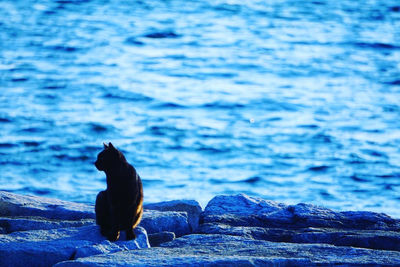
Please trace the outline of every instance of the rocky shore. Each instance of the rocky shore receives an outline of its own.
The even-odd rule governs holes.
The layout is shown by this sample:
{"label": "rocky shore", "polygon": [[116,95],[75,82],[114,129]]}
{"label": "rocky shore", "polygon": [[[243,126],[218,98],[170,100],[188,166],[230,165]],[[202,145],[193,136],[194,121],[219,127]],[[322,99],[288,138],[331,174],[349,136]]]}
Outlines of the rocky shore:
{"label": "rocky shore", "polygon": [[145,205],[145,210],[142,222],[135,232],[137,237],[135,241],[125,241],[123,233],[118,242],[110,242],[100,235],[98,227],[95,223],[94,206],[40,197],[26,196],[0,191],[0,266],[7,266],[134,266],[317,266],[335,265],[354,266],[400,266],[400,221],[381,213],[361,211],[338,212],[325,208],[307,204],[289,205],[247,196],[243,194],[228,196],[215,196],[203,210],[197,202],[192,200],[179,200]]}

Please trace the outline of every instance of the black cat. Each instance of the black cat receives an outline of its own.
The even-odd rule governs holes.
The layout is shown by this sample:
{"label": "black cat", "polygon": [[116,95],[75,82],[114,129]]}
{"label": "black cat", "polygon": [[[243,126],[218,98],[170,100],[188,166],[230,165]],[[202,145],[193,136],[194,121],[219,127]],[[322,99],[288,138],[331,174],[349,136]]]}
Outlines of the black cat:
{"label": "black cat", "polygon": [[125,230],[127,240],[135,239],[136,237],[133,230],[140,222],[143,212],[143,191],[141,179],[137,173],[134,167],[127,162],[123,154],[119,151],[110,143],[108,145],[104,144],[104,150],[98,154],[95,164],[97,169],[106,173],[107,189],[101,192],[97,195],[95,208],[96,216],[96,223],[100,226],[101,234],[107,237],[108,240],[113,241],[118,240],[120,231]]}

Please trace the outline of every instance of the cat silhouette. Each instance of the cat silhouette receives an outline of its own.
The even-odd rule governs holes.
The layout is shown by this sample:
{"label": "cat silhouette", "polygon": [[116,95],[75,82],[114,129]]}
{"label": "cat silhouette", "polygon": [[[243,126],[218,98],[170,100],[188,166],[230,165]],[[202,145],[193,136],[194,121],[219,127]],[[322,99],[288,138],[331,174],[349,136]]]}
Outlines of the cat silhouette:
{"label": "cat silhouette", "polygon": [[99,192],[96,199],[95,209],[96,217],[96,222],[100,227],[101,234],[111,241],[115,241],[119,239],[120,231],[125,231],[127,240],[131,240],[136,238],[133,229],[139,224],[143,214],[143,191],[142,182],[134,167],[128,163],[123,154],[110,143],[107,146],[104,142],[104,150],[99,153],[95,165],[99,171],[104,171],[106,175],[106,180],[107,186],[106,190]]}

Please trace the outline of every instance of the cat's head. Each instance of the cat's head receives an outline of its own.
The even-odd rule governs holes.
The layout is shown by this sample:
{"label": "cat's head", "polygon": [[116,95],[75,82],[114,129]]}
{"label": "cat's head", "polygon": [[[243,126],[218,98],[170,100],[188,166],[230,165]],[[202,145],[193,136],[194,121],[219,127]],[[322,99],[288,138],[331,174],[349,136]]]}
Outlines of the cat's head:
{"label": "cat's head", "polygon": [[102,151],[98,154],[97,159],[95,163],[96,168],[101,171],[106,171],[111,169],[114,167],[119,167],[121,162],[126,162],[125,158],[122,153],[113,146],[111,142],[108,145],[104,143],[103,142],[104,147],[103,151]]}

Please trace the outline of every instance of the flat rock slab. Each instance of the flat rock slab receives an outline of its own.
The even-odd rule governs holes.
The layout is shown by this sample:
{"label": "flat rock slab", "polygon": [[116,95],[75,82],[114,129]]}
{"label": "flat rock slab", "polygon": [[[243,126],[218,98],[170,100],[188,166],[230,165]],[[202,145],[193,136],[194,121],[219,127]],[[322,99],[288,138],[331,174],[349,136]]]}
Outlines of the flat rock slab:
{"label": "flat rock slab", "polygon": [[31,196],[26,196],[0,191],[0,266],[50,266],[58,262],[73,259],[99,254],[107,254],[119,251],[128,251],[150,247],[146,230],[147,228],[153,235],[153,239],[157,245],[174,239],[176,235],[180,236],[190,233],[190,227],[187,212],[167,211],[145,210],[142,221],[139,227],[135,228],[135,233],[137,237],[134,241],[125,241],[125,233],[121,232],[120,239],[116,242],[109,242],[105,237],[101,236],[99,227],[95,223],[94,206],[47,198]]}
{"label": "flat rock slab", "polygon": [[186,212],[187,214],[189,224],[191,229],[189,230],[194,231],[198,228],[199,224],[199,219],[201,212],[202,214],[202,209],[200,205],[197,201],[193,200],[175,200],[171,201],[168,201],[143,205],[145,209],[163,211],[167,211]]}
{"label": "flat rock slab", "polygon": [[387,250],[400,251],[400,233],[393,231],[367,230],[348,230],[328,228],[306,228],[296,229],[253,227],[233,226],[225,224],[213,223],[209,223],[205,224],[202,224],[197,233],[208,234],[218,234],[240,236],[250,238],[257,240],[263,240],[275,242],[306,243],[330,244],[338,246],[347,246],[383,250]]}
{"label": "flat rock slab", "polygon": [[[93,205],[89,205],[42,197],[18,195],[4,191],[0,191],[0,233],[8,233],[18,231],[41,229],[49,229],[65,227],[76,227],[90,224],[94,222],[95,214]],[[181,236],[191,232],[188,216],[188,212],[183,211],[187,208],[191,213],[197,202],[193,201],[176,201],[173,205],[169,204],[160,210],[145,210],[143,216],[140,226],[146,229],[148,233],[173,232],[177,236]]]}
{"label": "flat rock slab", "polygon": [[295,205],[289,205],[247,196],[243,194],[231,196],[217,196],[210,201],[201,216],[201,223],[197,232],[204,234],[220,234],[240,236],[261,240],[280,242],[332,244],[338,246],[346,246],[384,250],[400,251],[400,221],[382,213],[359,211],[338,212],[322,207],[302,203]]}
{"label": "flat rock slab", "polygon": [[[0,191],[0,266],[11,266],[94,266],[205,266],[302,266],[333,265],[356,266],[364,265],[387,266],[400,266],[400,221],[384,214],[364,211],[339,212],[309,204],[287,205],[241,194],[232,196],[217,196],[210,201],[203,212],[196,201],[172,201],[148,204],[139,227],[135,229],[137,237],[135,241],[125,241],[124,231],[118,242],[110,242],[100,235],[99,227],[95,223],[93,206],[39,197],[23,196]],[[149,238],[152,245],[158,247],[150,247]]]}
{"label": "flat rock slab", "polygon": [[149,235],[150,234],[168,231],[169,232],[174,232],[176,236],[180,236],[191,233],[191,230],[188,221],[188,217],[186,212],[181,212],[167,211],[163,212],[154,210],[145,210],[143,216],[141,223],[139,225],[146,229]]}
{"label": "flat rock slab", "polygon": [[123,235],[118,242],[110,242],[100,235],[98,226],[94,225],[89,226],[62,228],[47,230],[37,230],[16,232],[6,235],[0,235],[0,262],[2,266],[50,266],[61,261],[94,255],[114,252],[126,250],[131,250],[149,247],[146,231],[142,227],[135,228],[135,233],[137,237],[134,241],[124,241]]}
{"label": "flat rock slab", "polygon": [[3,191],[0,191],[0,216],[4,216],[8,217],[13,216],[28,216],[41,217],[51,219],[68,220],[95,219],[94,206],[71,202],[48,198],[42,197],[19,195]]}
{"label": "flat rock slab", "polygon": [[213,223],[217,222],[237,226],[245,226],[289,228],[321,227],[342,229],[383,230],[400,231],[400,220],[396,220],[385,214],[365,211],[357,211],[337,212],[326,208],[308,204],[301,203],[296,205],[289,205],[247,196],[243,194],[229,196],[216,196],[209,202],[201,216],[200,223]]}
{"label": "flat rock slab", "polygon": [[16,231],[39,230],[43,229],[47,230],[51,229],[71,227],[78,227],[82,226],[91,225],[95,223],[94,219],[69,220],[53,220],[45,218],[39,217],[0,217],[0,226],[3,230],[3,234],[6,233],[11,233]]}
{"label": "flat rock slab", "polygon": [[249,239],[243,237],[224,235],[188,235],[164,244],[159,247],[142,250],[118,252],[105,255],[100,255],[59,263],[56,267],[77,266],[199,266],[303,266],[338,265],[370,265],[389,266],[400,265],[400,252],[388,251],[382,251],[318,244],[301,244],[279,243]]}

